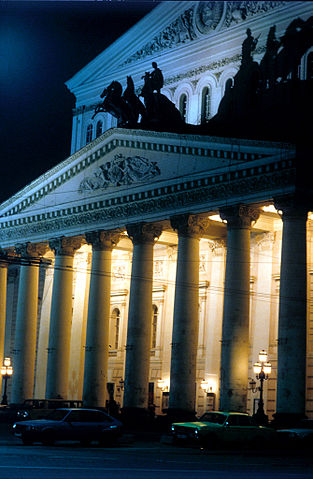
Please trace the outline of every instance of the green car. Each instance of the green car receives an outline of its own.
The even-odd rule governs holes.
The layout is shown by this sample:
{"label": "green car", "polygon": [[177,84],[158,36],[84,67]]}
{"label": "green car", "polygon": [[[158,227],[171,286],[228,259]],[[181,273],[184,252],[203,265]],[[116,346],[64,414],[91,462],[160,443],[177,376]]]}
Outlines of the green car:
{"label": "green car", "polygon": [[212,411],[204,414],[197,422],[172,423],[171,428],[171,432],[173,437],[173,441],[177,443],[187,441],[195,442],[208,447],[215,447],[219,444],[235,443],[238,444],[246,443],[248,445],[258,445],[262,444],[267,445],[274,439],[275,433],[273,429],[266,427],[257,425],[252,417],[245,413],[227,412]]}

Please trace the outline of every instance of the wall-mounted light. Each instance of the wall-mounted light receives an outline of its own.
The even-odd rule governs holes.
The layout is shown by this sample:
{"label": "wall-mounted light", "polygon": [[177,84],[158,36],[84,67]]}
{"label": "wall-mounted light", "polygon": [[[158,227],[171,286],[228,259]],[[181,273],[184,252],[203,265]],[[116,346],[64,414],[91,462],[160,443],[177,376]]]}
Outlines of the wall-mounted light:
{"label": "wall-mounted light", "polygon": [[161,392],[168,392],[169,390],[169,385],[168,381],[161,379],[160,378],[157,382],[157,387],[163,391]]}
{"label": "wall-mounted light", "polygon": [[206,379],[208,380],[203,379],[200,384],[201,389],[206,393],[215,393],[216,391],[216,382],[212,379]]}

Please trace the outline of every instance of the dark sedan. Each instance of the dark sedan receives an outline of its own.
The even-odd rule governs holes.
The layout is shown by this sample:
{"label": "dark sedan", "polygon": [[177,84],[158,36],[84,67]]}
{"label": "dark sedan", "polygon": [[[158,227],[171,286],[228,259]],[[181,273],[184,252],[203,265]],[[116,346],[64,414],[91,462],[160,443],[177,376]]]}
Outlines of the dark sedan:
{"label": "dark sedan", "polygon": [[107,444],[114,441],[121,434],[122,423],[109,415],[103,411],[88,409],[82,409],[63,408],[54,410],[45,419],[29,420],[14,423],[12,429],[15,436],[21,438],[24,444],[29,445],[35,442],[41,442],[46,445],[51,445],[56,441],[79,441],[86,446],[93,441],[97,441],[101,444]]}

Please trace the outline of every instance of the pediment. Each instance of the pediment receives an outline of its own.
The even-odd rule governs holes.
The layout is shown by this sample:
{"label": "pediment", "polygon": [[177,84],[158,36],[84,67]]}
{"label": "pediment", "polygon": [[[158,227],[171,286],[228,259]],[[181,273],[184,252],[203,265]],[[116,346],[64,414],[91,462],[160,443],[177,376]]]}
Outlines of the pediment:
{"label": "pediment", "polygon": [[274,2],[261,1],[249,2],[206,2],[190,1],[174,2],[168,1],[160,4],[79,72],[66,82],[68,88],[76,94],[79,88],[83,85],[92,82],[96,84],[101,82],[101,85],[114,76],[120,80],[119,75],[125,76],[125,71],[129,74],[135,74],[134,64],[159,56],[209,37],[220,31],[239,25],[253,19],[259,15],[263,16],[275,9],[288,6],[288,2],[284,1]]}
{"label": "pediment", "polygon": [[[229,178],[241,185],[242,192],[253,196],[255,192],[245,185],[246,177],[256,176],[265,178],[259,189],[266,188],[266,172],[271,170],[268,164],[281,160],[283,151],[285,160],[294,156],[294,147],[268,142],[260,142],[193,135],[185,135],[136,130],[112,129],[37,179],[0,206],[0,240],[3,247],[22,241],[37,241],[65,234],[72,235],[103,228],[125,227],[131,221],[151,221],[155,218],[168,219],[171,215],[186,211],[215,210],[218,201],[228,195]],[[235,194],[232,199],[238,201]]]}

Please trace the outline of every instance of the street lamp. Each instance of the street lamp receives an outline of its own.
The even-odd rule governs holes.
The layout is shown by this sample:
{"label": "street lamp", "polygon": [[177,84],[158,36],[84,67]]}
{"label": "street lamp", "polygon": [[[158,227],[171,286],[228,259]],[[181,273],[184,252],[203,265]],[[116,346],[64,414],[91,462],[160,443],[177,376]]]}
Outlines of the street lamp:
{"label": "street lamp", "polygon": [[11,363],[11,359],[7,357],[5,358],[4,359],[3,365],[1,368],[1,374],[4,380],[4,392],[3,397],[1,403],[1,405],[6,405],[8,404],[7,399],[7,380],[11,377],[13,373],[13,369]]}
{"label": "street lamp", "polygon": [[271,372],[271,364],[267,360],[267,352],[263,349],[259,354],[259,362],[256,362],[253,367],[256,378],[260,381],[259,392],[260,390],[260,395],[257,412],[256,412],[255,416],[257,420],[261,425],[267,423],[267,417],[264,412],[263,389],[263,385],[264,381],[268,379],[269,375]]}

